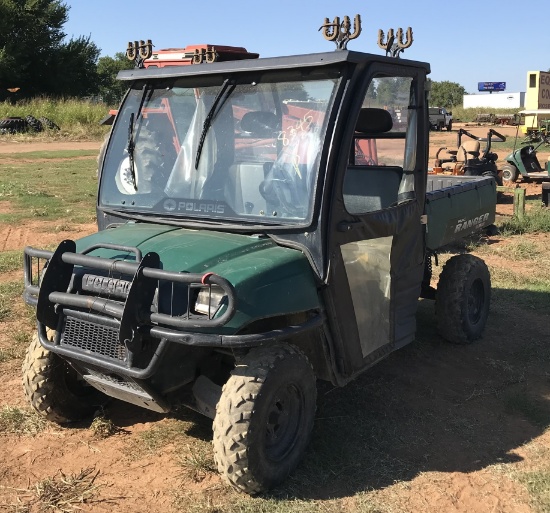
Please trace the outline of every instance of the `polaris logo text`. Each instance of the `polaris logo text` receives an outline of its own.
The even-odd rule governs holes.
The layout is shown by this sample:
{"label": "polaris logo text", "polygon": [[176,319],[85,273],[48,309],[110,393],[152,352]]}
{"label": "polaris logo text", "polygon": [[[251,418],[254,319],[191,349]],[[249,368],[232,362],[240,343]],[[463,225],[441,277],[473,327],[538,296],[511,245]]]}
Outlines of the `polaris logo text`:
{"label": "polaris logo text", "polygon": [[175,211],[182,212],[212,213],[219,214],[224,214],[224,205],[212,203],[193,202],[183,201],[178,201],[171,199],[167,199],[163,205],[165,210],[171,212]]}
{"label": "polaris logo text", "polygon": [[459,219],[455,228],[454,233],[456,233],[468,229],[472,228],[476,228],[482,225],[487,221],[489,217],[489,212],[476,217],[469,220],[463,219]]}
{"label": "polaris logo text", "polygon": [[126,280],[118,279],[107,277],[85,274],[82,278],[82,290],[90,292],[109,294],[118,297],[126,297],[131,286],[131,282]]}

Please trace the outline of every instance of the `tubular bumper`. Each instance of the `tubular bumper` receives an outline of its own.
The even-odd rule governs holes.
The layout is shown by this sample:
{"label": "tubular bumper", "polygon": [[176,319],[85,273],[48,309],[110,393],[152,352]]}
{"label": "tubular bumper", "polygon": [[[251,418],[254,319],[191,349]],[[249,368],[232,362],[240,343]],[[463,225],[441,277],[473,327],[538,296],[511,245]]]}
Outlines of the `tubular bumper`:
{"label": "tubular bumper", "polygon": [[[27,304],[36,307],[39,339],[45,348],[63,357],[135,379],[146,379],[154,374],[169,342],[197,347],[222,348],[248,348],[267,344],[321,327],[324,321],[323,314],[317,314],[301,324],[258,334],[232,335],[198,332],[202,328],[214,328],[224,326],[236,312],[236,296],[234,288],[228,280],[211,273],[203,275],[159,270],[159,257],[155,252],[142,255],[137,249],[120,246],[102,245],[103,248],[134,252],[136,261],[114,260],[88,255],[97,245],[77,254],[75,241],[66,240],[53,252],[27,247],[24,251],[25,277],[24,299]],[[191,312],[189,296],[187,303],[187,313],[176,315],[154,311],[154,299],[161,284],[184,284],[190,296],[192,288],[218,286],[224,291],[225,298],[219,311],[200,316]],[[97,278],[101,284],[108,284],[97,294],[76,285],[75,272],[78,268],[82,272],[103,272],[103,276]],[[146,362],[138,365],[134,362],[143,350],[143,340],[156,340],[156,344],[149,352]],[[57,331],[54,340],[48,339],[47,328]]]}

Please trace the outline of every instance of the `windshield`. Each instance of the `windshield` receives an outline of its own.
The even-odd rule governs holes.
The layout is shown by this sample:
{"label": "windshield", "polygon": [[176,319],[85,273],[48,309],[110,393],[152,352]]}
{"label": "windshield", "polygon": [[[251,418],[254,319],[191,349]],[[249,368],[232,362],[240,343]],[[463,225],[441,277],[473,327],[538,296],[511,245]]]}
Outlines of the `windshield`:
{"label": "windshield", "polygon": [[228,80],[211,85],[215,79],[195,78],[193,84],[189,78],[174,78],[134,84],[125,100],[117,119],[103,165],[100,189],[100,206],[140,214],[151,214],[163,217],[205,218],[233,222],[259,224],[303,224],[311,218],[322,143],[325,136],[328,114],[336,90],[337,80],[330,78],[294,81],[237,82]]}

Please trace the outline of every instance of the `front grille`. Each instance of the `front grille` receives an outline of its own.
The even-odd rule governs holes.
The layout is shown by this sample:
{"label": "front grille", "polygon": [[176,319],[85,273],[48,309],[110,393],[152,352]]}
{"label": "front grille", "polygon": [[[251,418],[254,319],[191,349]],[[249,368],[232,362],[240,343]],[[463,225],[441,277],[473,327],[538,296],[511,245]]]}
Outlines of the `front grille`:
{"label": "front grille", "polygon": [[126,361],[127,357],[127,348],[119,342],[119,331],[114,328],[96,324],[69,316],[67,315],[61,337],[61,345],[72,346],[88,352],[94,353],[106,357],[122,361]]}

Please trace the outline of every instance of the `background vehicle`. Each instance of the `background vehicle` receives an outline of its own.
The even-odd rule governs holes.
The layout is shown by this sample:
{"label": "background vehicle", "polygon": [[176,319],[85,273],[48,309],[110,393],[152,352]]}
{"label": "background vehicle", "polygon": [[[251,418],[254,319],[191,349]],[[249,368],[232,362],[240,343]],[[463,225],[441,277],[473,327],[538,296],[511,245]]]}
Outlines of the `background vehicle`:
{"label": "background vehicle", "polygon": [[[550,160],[541,164],[537,156],[537,150],[542,146],[546,146],[550,145],[550,134],[545,126],[535,130],[529,130],[526,136],[519,140],[519,126],[516,135],[514,145],[514,150],[508,155],[504,159],[506,163],[502,169],[502,176],[503,182],[510,183],[515,183],[520,176],[524,180],[544,180],[550,179]],[[518,114],[522,116],[528,115],[535,119],[538,111],[522,111]]]}
{"label": "background vehicle", "polygon": [[[446,164],[455,164],[452,166],[452,174],[458,175],[475,176],[490,176],[494,178],[498,185],[502,185],[502,179],[498,172],[496,162],[498,155],[490,150],[493,141],[500,142],[504,142],[506,137],[492,129],[489,130],[485,138],[480,137],[471,133],[466,130],[461,128],[457,134],[457,150],[448,150],[445,146],[437,150],[434,168],[441,168]],[[440,158],[440,154],[444,149],[450,158]],[[481,151],[481,142],[486,142],[485,148]],[[464,135],[467,139],[463,140]]]}
{"label": "background vehicle", "polygon": [[444,128],[448,131],[452,131],[452,112],[447,112],[445,108],[429,108],[429,117],[430,129],[440,131]]}
{"label": "background vehicle", "polygon": [[[439,332],[448,340],[465,345],[481,337],[489,311],[490,275],[483,261],[470,255],[456,255],[445,264],[436,290],[430,284],[432,255],[445,245],[494,223],[496,198],[494,177],[427,176],[428,120],[425,86],[430,67],[425,63],[343,50],[329,53],[120,72],[119,78],[129,82],[129,90],[117,115],[101,164],[97,211],[99,233],[76,241],[65,240],[53,251],[25,248],[25,300],[36,307],[38,330],[23,364],[25,389],[31,405],[52,421],[67,422],[82,419],[110,396],[163,413],[182,403],[212,418],[214,455],[219,470],[235,488],[255,495],[280,483],[298,464],[310,438],[315,416],[317,378],[341,386],[389,354],[415,339],[417,298],[435,299]],[[385,94],[384,105],[377,104],[375,92],[396,86],[394,102],[409,99],[397,126],[393,123]]]}

